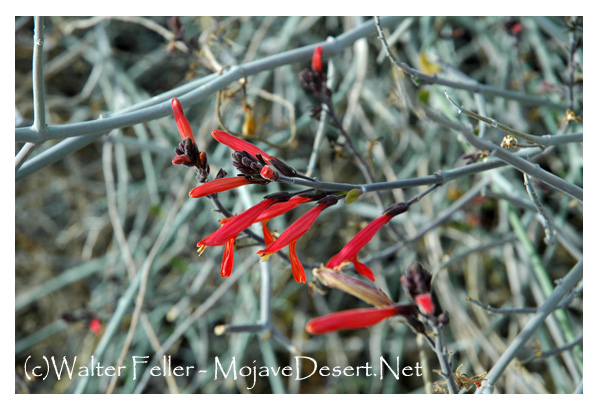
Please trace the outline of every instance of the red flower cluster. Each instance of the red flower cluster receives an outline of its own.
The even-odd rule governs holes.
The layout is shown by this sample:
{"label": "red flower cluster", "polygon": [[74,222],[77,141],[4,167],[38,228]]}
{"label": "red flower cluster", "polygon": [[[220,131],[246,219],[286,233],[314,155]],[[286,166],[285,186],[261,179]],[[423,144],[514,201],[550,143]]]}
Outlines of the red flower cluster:
{"label": "red flower cluster", "polygon": [[[406,278],[400,279],[412,302],[408,304],[396,304],[380,290],[340,272],[348,264],[353,263],[358,273],[372,281],[376,280],[371,269],[358,260],[358,253],[390,219],[409,210],[410,203],[397,203],[384,211],[382,215],[368,224],[322,267],[314,270],[314,275],[325,285],[336,288],[362,299],[376,307],[342,311],[311,320],[306,326],[306,331],[312,334],[320,334],[332,331],[368,327],[395,315],[403,316],[419,332],[425,328],[417,317],[418,312],[428,316],[433,314],[435,309],[430,292],[430,274],[419,266],[411,265]],[[288,246],[292,273],[298,283],[306,283],[305,270],[296,253],[296,243],[310,228],[325,209],[337,203],[339,197],[320,192],[309,194],[297,194],[279,193],[267,196],[262,201],[237,215],[220,220],[221,227],[197,243],[200,255],[208,246],[224,246],[221,270],[221,277],[229,277],[233,271],[235,242],[240,233],[256,223],[261,223],[266,247],[256,252],[265,261],[273,254]],[[206,182],[209,171],[206,153],[198,151],[191,127],[185,116],[180,102],[174,97],[171,102],[176,122],[182,141],[177,149],[173,163],[197,168],[199,185],[190,191],[189,196],[193,198],[208,196],[249,184],[264,185],[291,177],[310,178],[299,174],[291,167],[252,144],[220,130],[212,130],[212,137],[232,149],[233,164],[241,174],[226,178],[223,169],[218,174],[215,180]],[[323,50],[319,45],[313,53],[311,68],[300,72],[300,82],[305,89],[320,98],[330,97],[330,91],[326,87],[322,58]],[[293,209],[302,203],[317,200],[316,205],[296,220],[276,240],[266,224],[272,219]]]}
{"label": "red flower cluster", "polygon": [[[323,209],[333,202],[321,203],[285,231],[281,237],[275,242],[273,235],[268,229],[267,222],[273,218],[293,209],[300,204],[315,199],[307,196],[290,196],[286,194],[280,194],[265,198],[265,200],[236,216],[221,220],[221,227],[215,232],[198,242],[198,252],[202,253],[207,246],[214,246],[225,245],[221,269],[221,276],[228,277],[232,271],[234,259],[233,255],[234,243],[239,233],[258,222],[262,224],[266,248],[258,253],[264,256],[270,255],[287,245],[290,245],[290,255],[293,275],[298,282],[305,282],[305,276],[303,268],[295,252],[295,243],[300,236],[304,234]],[[272,167],[287,173],[293,173],[292,169],[279,160],[269,155],[254,145],[220,130],[215,130],[211,133],[216,140],[232,148],[235,152],[239,167],[249,170],[256,167],[256,161],[263,161],[259,175],[263,179],[267,181],[275,178],[276,174]],[[243,185],[256,183],[254,176],[249,177],[245,174],[241,176],[220,178],[205,183],[191,190],[190,197],[197,198],[232,189]]]}
{"label": "red flower cluster", "polygon": [[217,141],[233,149],[234,163],[243,174],[239,176],[220,178],[201,184],[190,191],[189,196],[193,198],[198,198],[233,189],[237,187],[249,184],[266,184],[272,181],[276,181],[279,175],[275,168],[286,175],[294,175],[295,171],[284,163],[276,158],[269,155],[256,146],[246,141],[231,135],[221,130],[213,130],[212,135]]}

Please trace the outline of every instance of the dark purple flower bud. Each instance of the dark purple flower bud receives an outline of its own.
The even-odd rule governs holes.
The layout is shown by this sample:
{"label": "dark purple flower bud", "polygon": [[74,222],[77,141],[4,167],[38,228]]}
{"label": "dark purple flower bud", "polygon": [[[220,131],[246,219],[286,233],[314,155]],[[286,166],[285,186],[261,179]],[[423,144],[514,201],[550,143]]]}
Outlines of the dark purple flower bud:
{"label": "dark purple flower bud", "polygon": [[411,326],[416,333],[424,333],[425,331],[425,327],[423,323],[417,319],[415,315],[414,316],[406,317],[406,319],[407,323]]}
{"label": "dark purple flower bud", "polygon": [[405,275],[401,277],[401,283],[408,296],[416,305],[422,313],[429,316],[434,314],[435,310],[435,306],[431,292],[431,287],[432,275],[417,262],[413,262],[408,268]]}
{"label": "dark purple flower bud", "polygon": [[270,160],[270,164],[274,167],[283,175],[289,177],[294,177],[298,175],[297,171],[293,168],[282,161],[276,158],[272,157]]}
{"label": "dark purple flower bud", "polygon": [[278,203],[279,202],[287,202],[293,196],[287,192],[278,192],[276,193],[270,194],[263,197],[265,199],[276,199]]}
{"label": "dark purple flower bud", "polygon": [[79,318],[71,313],[64,313],[60,316],[62,320],[68,323],[72,323],[77,321],[81,318]]}
{"label": "dark purple flower bud", "polygon": [[394,204],[388,208],[383,212],[384,215],[395,216],[405,212],[409,210],[410,204],[404,202],[401,202]]}
{"label": "dark purple flower bud", "polygon": [[217,179],[224,178],[227,174],[225,170],[223,169],[219,169],[219,170],[216,177],[214,178]]}
{"label": "dark purple flower bud", "polygon": [[449,313],[446,311],[445,311],[439,315],[437,319],[439,323],[444,325],[448,325],[450,320]]}
{"label": "dark purple flower bud", "polygon": [[428,271],[424,269],[420,263],[414,261],[408,268],[405,275],[401,277],[401,282],[404,289],[410,298],[412,299],[421,294],[426,294],[431,292],[431,284],[432,276]]}

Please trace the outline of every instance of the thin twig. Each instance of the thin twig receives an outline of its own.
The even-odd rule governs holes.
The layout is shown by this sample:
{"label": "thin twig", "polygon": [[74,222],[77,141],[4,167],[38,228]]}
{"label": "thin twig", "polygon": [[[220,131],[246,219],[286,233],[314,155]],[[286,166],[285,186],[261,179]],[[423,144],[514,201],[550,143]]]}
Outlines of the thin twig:
{"label": "thin twig", "polygon": [[252,87],[252,91],[256,93],[260,97],[266,100],[277,103],[287,108],[289,112],[289,137],[283,143],[274,143],[263,137],[259,136],[246,136],[249,138],[253,138],[263,142],[271,147],[282,149],[290,147],[295,141],[297,137],[297,129],[295,108],[291,102],[278,95],[269,92],[265,90]]}
{"label": "thin twig", "polygon": [[543,322],[547,316],[554,312],[559,303],[576,285],[582,279],[583,273],[583,263],[581,259],[570,271],[564,278],[540,307],[535,315],[530,319],[526,325],[514,340],[510,344],[488,374],[481,387],[477,389],[477,393],[492,393],[495,383],[503,373],[508,365],[536,330]]}
{"label": "thin twig", "polygon": [[[423,107],[425,113],[431,120],[461,132],[471,145],[479,149],[488,151],[518,169],[540,179],[549,185],[577,199],[582,202],[583,192],[581,188],[542,169],[538,165],[534,165],[527,161],[514,155],[508,151],[503,149],[491,142],[477,137],[473,134],[471,130],[460,124],[455,123],[445,117],[434,112],[427,107]],[[377,25],[379,36],[384,45],[386,44],[381,26]],[[393,58],[388,49],[388,55],[391,60],[403,70],[402,63]],[[460,112],[461,108],[454,103]]]}
{"label": "thin twig", "polygon": [[536,106],[546,106],[561,109],[566,109],[562,104],[553,102],[547,99],[532,97],[526,94],[498,88],[474,82],[463,83],[449,80],[433,75],[429,75],[413,68],[398,60],[392,53],[387,43],[380,21],[380,17],[375,17],[374,20],[377,30],[379,38],[388,57],[395,66],[412,77],[430,84],[434,84],[443,85],[448,87],[470,91],[474,93],[479,93],[493,95],[503,97],[517,101],[521,103]]}
{"label": "thin twig", "polygon": [[417,233],[410,238],[404,241],[387,248],[372,257],[364,259],[364,263],[368,263],[375,260],[385,258],[394,254],[408,244],[416,241],[435,228],[443,224],[455,215],[456,211],[468,204],[473,198],[480,195],[481,192],[488,183],[487,179],[483,179],[476,184],[469,190],[465,193],[449,207],[442,212],[436,219],[423,228]]}
{"label": "thin twig", "polygon": [[[66,35],[71,35],[74,31],[82,29],[88,29],[106,20],[117,20],[140,25],[160,35],[167,41],[172,41],[176,35],[171,31],[166,29],[162,26],[147,18],[138,16],[97,16],[90,18],[71,21],[65,25],[63,30]],[[189,50],[185,42],[178,41],[173,45],[184,53],[189,53]]]}
{"label": "thin twig", "polygon": [[[493,313],[506,315],[519,314],[533,314],[538,312],[538,308],[531,307],[511,308],[497,308],[470,297],[465,300],[488,311]],[[580,294],[580,291],[575,290],[557,306],[556,309],[561,309],[567,307],[572,301],[576,296]]]}
{"label": "thin twig", "polygon": [[[343,136],[344,140],[343,146],[348,149],[354,160],[354,161],[370,185],[375,181],[375,179],[367,162],[360,152],[355,147],[349,134],[345,129],[341,121],[336,114],[332,99],[326,94],[324,88],[320,95],[321,100],[326,108],[326,111],[330,117],[331,122],[337,131]],[[378,193],[376,197],[379,207],[383,207],[382,199]]]}
{"label": "thin twig", "polygon": [[456,383],[451,364],[451,356],[447,351],[447,349],[444,344],[443,333],[444,327],[442,324],[436,325],[432,324],[432,320],[428,322],[432,327],[435,334],[433,348],[441,367],[441,373],[446,382],[447,387],[450,394],[455,394],[460,393]]}
{"label": "thin twig", "polygon": [[113,157],[112,153],[113,145],[111,142],[106,142],[103,146],[103,153],[102,157],[103,169],[106,191],[106,198],[108,213],[116,240],[118,247],[121,251],[130,280],[134,279],[137,269],[125,233],[116,202],[116,194],[114,174],[112,169],[113,165]]}
{"label": "thin twig", "polygon": [[[574,86],[575,82],[574,78],[575,70],[575,62],[574,62],[578,39],[576,35],[576,29],[572,26],[570,33],[569,55],[568,64],[568,101],[570,110],[574,110]],[[576,24],[575,20],[573,20],[571,24]]]}
{"label": "thin twig", "polygon": [[15,170],[18,170],[24,162],[37,146],[45,141],[47,127],[46,123],[45,102],[44,75],[43,49],[44,43],[44,17],[36,16],[34,19],[34,32],[32,80],[33,90],[33,102],[34,120],[31,129],[37,134],[38,138],[25,144],[18,153],[15,159]]}
{"label": "thin twig", "polygon": [[[133,111],[123,110],[123,114],[108,115],[104,118],[72,124],[60,125],[48,127],[46,135],[46,139],[59,139],[76,136],[80,138],[95,133],[101,133],[128,126],[161,118],[173,114],[170,102],[171,97],[178,97],[184,107],[189,107],[209,96],[228,85],[245,77],[286,65],[308,60],[312,57],[315,46],[322,45],[324,53],[328,56],[333,56],[339,53],[344,48],[352,44],[358,39],[368,35],[375,30],[371,22],[367,22],[327,42],[309,45],[268,57],[228,68],[222,76],[214,75],[209,75],[207,81],[201,81],[202,87],[184,85],[161,95],[159,99],[153,99],[150,105]],[[15,142],[36,141],[40,139],[39,133],[27,127],[15,129]],[[391,24],[400,18],[394,17],[384,18],[383,25]],[[181,90],[188,90],[185,94],[181,95]]]}
{"label": "thin twig", "polygon": [[548,143],[549,138],[544,136],[536,136],[521,132],[510,127],[500,123],[495,120],[479,114],[467,109],[462,106],[457,104],[449,95],[448,91],[444,91],[445,96],[450,103],[456,107],[458,114],[462,113],[490,125],[494,128],[497,128],[521,138],[544,148]]}
{"label": "thin twig", "polygon": [[460,132],[471,145],[480,150],[484,150],[488,151],[493,155],[524,173],[526,173],[544,182],[555,189],[564,193],[577,200],[583,202],[583,189],[574,184],[563,179],[541,168],[538,164],[534,164],[497,145],[490,141],[482,139],[473,134],[472,130],[464,125],[453,122],[446,117],[435,112],[427,107],[423,107],[427,117],[431,120]]}
{"label": "thin twig", "polygon": [[40,141],[43,141],[46,128],[45,97],[44,82],[43,48],[44,42],[44,18],[37,16],[34,19],[35,24],[34,35],[33,60],[33,89],[34,111],[34,117],[33,128],[40,136]]}
{"label": "thin twig", "polygon": [[[325,135],[326,129],[326,125],[328,121],[328,113],[326,110],[322,110],[320,114],[319,124],[317,130],[307,168],[306,176],[312,176],[315,168],[321,143]],[[332,90],[335,78],[335,66],[333,60],[329,60],[327,71],[326,87]]]}
{"label": "thin twig", "polygon": [[526,189],[538,212],[542,220],[545,233],[545,238],[544,240],[546,244],[553,244],[555,241],[555,228],[552,220],[543,206],[540,201],[533,186],[532,185],[529,177],[527,174],[523,174],[524,182]]}
{"label": "thin twig", "polygon": [[551,357],[562,353],[566,351],[570,350],[583,343],[583,336],[581,335],[570,343],[564,345],[548,351],[539,351],[529,358],[520,362],[524,364],[534,360],[542,359]]}
{"label": "thin twig", "polygon": [[[147,336],[154,350],[158,351],[162,349],[162,346],[158,337],[155,332],[151,322],[147,314],[142,312],[141,317],[141,321]],[[179,394],[179,389],[175,377],[172,373],[165,373],[165,377],[170,394]]]}

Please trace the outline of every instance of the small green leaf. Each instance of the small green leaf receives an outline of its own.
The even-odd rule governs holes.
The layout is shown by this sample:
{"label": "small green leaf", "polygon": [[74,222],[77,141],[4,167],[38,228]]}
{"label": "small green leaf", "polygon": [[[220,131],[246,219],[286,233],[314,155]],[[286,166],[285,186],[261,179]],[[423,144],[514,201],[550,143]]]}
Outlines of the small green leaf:
{"label": "small green leaf", "polygon": [[350,204],[354,202],[359,199],[359,198],[362,194],[362,190],[358,189],[353,189],[348,192],[347,193],[345,199],[345,204]]}
{"label": "small green leaf", "polygon": [[430,97],[430,92],[427,90],[422,88],[418,90],[418,98],[422,104],[428,104]]}

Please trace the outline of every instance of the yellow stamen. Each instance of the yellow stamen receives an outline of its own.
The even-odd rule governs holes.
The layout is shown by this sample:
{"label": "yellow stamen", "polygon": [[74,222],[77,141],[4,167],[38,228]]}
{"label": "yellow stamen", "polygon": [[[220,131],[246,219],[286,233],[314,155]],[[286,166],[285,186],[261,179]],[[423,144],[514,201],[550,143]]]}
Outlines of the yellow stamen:
{"label": "yellow stamen", "polygon": [[260,262],[264,262],[268,261],[270,257],[273,254],[267,254],[263,255],[260,261]]}
{"label": "yellow stamen", "polygon": [[343,261],[342,263],[334,268],[335,271],[339,271],[346,267],[347,266],[351,264],[351,262],[349,261]]}

